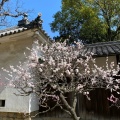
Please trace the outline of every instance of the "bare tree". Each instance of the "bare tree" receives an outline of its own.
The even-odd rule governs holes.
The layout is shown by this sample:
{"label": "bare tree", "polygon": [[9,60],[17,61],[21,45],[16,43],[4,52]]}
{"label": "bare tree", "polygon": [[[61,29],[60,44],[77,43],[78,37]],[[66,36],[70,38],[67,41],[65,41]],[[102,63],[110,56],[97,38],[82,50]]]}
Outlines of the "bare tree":
{"label": "bare tree", "polygon": [[[84,55],[83,56],[82,52],[84,48],[85,47],[78,42],[73,45],[67,46],[66,42],[62,43],[57,42],[50,45],[39,45],[37,41],[34,45],[35,47],[31,50],[31,54],[28,58],[28,60],[26,63],[26,67],[24,69],[21,63],[17,68],[17,69],[10,65],[12,72],[8,72],[12,78],[12,85],[19,90],[21,96],[22,95],[28,95],[32,93],[36,93],[40,101],[39,105],[45,108],[46,108],[46,110],[39,113],[44,113],[54,109],[57,105],[58,106],[67,113],[75,120],[80,120],[80,116],[79,118],[76,113],[77,95],[80,94],[84,94],[89,100],[89,92],[97,88],[101,88],[108,89],[111,91],[118,91],[120,84],[118,83],[120,83],[119,79],[116,79],[112,76],[114,76],[118,73],[119,69],[119,67],[118,66],[115,70],[114,67],[114,63],[112,62],[109,66],[106,60],[106,68],[98,67],[96,63],[95,59],[92,58],[92,53],[91,53]],[[69,93],[72,92],[72,96],[71,96],[73,100],[71,104],[66,100],[66,93]],[[111,101],[115,103],[117,102],[117,99],[112,99],[114,98],[113,94],[109,99]],[[55,102],[54,106],[49,106],[48,100],[49,101],[51,100]]]}
{"label": "bare tree", "polygon": [[22,5],[21,1],[17,0],[0,0],[0,26],[7,26],[9,22],[7,22],[11,19],[9,18],[14,18],[24,15],[24,13],[28,13],[29,11],[30,10],[27,11],[23,9],[21,3]]}

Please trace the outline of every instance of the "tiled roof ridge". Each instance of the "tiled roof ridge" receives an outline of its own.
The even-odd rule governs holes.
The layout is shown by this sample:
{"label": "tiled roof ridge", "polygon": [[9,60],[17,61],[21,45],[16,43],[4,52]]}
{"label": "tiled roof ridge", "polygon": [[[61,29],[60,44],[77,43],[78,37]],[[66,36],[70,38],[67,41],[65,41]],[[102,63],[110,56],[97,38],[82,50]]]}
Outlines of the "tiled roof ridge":
{"label": "tiled roof ridge", "polygon": [[0,37],[2,37],[13,34],[25,31],[26,30],[37,28],[41,30],[42,31],[45,36],[46,34],[46,38],[47,36],[49,40],[52,40],[48,34],[47,34],[45,30],[44,31],[42,27],[42,23],[43,21],[41,19],[41,14],[39,14],[35,19],[30,22],[29,23],[27,18],[26,17],[25,19],[26,15],[25,16],[22,20],[18,21],[18,26],[16,26],[8,28],[1,30],[0,31]]}
{"label": "tiled roof ridge", "polygon": [[1,33],[14,29],[18,28],[18,26],[13,26],[15,27],[4,28],[6,29],[1,29],[0,32]]}
{"label": "tiled roof ridge", "polygon": [[93,56],[105,56],[112,55],[116,55],[120,54],[120,40],[116,40],[116,41],[102,42],[95,43],[91,44],[86,44],[84,45],[83,54],[84,56],[84,54],[93,53]]}
{"label": "tiled roof ridge", "polygon": [[120,44],[120,40],[115,40],[117,41],[112,41],[104,42],[100,42],[89,44],[85,44],[85,46],[90,46],[88,47],[92,46],[90,47],[100,46],[107,45],[116,44]]}

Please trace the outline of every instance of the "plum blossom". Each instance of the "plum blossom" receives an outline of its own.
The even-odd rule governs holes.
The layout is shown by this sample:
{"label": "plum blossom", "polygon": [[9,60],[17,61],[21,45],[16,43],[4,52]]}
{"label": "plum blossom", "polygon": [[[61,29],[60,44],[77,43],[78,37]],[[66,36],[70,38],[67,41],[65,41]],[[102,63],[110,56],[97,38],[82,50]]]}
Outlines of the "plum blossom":
{"label": "plum blossom", "polygon": [[57,85],[55,85],[51,86],[55,89],[57,88]]}
{"label": "plum blossom", "polygon": [[68,70],[65,71],[67,75],[70,75],[72,73]]}
{"label": "plum blossom", "polygon": [[40,72],[44,72],[43,71],[40,67],[39,70]]}
{"label": "plum blossom", "polygon": [[48,64],[49,62],[49,65],[55,65],[55,62],[53,58],[52,57],[51,55],[49,58]]}
{"label": "plum blossom", "polygon": [[30,62],[29,67],[33,68],[36,67],[37,64],[35,63],[31,63]]}
{"label": "plum blossom", "polygon": [[[26,63],[22,64],[22,63],[15,68],[11,66],[10,65],[11,71],[9,71],[3,68],[3,71],[7,72],[11,78],[12,82],[14,83],[14,87],[17,89],[21,89],[21,91],[24,91],[24,94],[36,93],[39,98],[41,104],[39,105],[44,106],[46,106],[46,108],[50,108],[49,104],[48,104],[47,100],[54,100],[56,105],[56,106],[60,106],[61,109],[64,109],[61,103],[65,104],[65,108],[71,108],[73,111],[76,107],[74,103],[73,106],[69,105],[67,100],[65,94],[67,93],[73,93],[73,97],[71,94],[73,101],[77,103],[77,95],[81,94],[85,95],[90,101],[90,97],[89,93],[91,90],[95,90],[97,88],[102,88],[111,90],[111,92],[115,92],[119,95],[119,91],[120,85],[119,86],[120,81],[119,79],[115,79],[114,76],[118,74],[119,70],[120,70],[118,65],[116,69],[114,63],[108,64],[108,58],[106,58],[106,66],[102,67],[100,67],[96,64],[96,60],[91,56],[94,54],[90,53],[83,56],[82,51],[84,47],[80,42],[77,42],[73,45],[67,45],[66,42],[61,43],[57,42],[54,42],[48,45],[42,45],[44,44],[39,45],[38,42],[36,42],[33,49],[29,49],[31,52],[30,56],[27,57],[28,61]],[[108,100],[114,103],[118,100],[117,98],[112,95],[111,96]],[[67,113],[69,113],[73,115],[72,111],[69,111],[69,109],[67,109]],[[77,117],[76,111],[75,111],[74,112]]]}
{"label": "plum blossom", "polygon": [[77,88],[75,89],[78,90],[83,89],[83,85],[82,84],[78,84]]}
{"label": "plum blossom", "polygon": [[118,100],[118,98],[114,97],[113,93],[110,97],[111,98],[107,98],[108,100],[114,103],[116,103]]}
{"label": "plum blossom", "polygon": [[79,73],[79,69],[75,69],[75,72],[78,73]]}

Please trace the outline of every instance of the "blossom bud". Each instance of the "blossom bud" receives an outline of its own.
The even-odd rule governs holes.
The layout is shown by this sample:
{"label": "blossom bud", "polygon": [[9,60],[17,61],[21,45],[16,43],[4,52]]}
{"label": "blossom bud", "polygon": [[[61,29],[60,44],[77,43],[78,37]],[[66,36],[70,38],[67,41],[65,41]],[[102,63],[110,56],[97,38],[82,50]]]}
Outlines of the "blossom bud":
{"label": "blossom bud", "polygon": [[44,72],[43,71],[40,67],[39,70],[40,72]]}
{"label": "blossom bud", "polygon": [[75,72],[78,73],[79,71],[79,69],[75,69]]}
{"label": "blossom bud", "polygon": [[66,72],[66,74],[70,75],[70,71],[68,70],[64,71]]}

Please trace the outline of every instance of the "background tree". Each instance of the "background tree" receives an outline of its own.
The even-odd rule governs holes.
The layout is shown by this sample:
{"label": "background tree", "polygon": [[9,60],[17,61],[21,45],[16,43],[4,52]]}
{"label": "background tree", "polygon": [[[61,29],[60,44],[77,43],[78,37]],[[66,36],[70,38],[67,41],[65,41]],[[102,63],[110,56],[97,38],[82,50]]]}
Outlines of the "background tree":
{"label": "background tree", "polygon": [[23,9],[21,5],[21,1],[15,0],[0,0],[0,26],[2,27],[3,26],[7,26],[11,24],[9,23],[12,17],[13,18],[14,18],[24,15],[24,13],[27,13],[31,11],[27,11]]}
{"label": "background tree", "polygon": [[[57,105],[58,108],[58,106],[67,113],[75,120],[79,120],[80,115],[78,118],[76,111],[77,97],[79,94],[83,94],[87,96],[88,100],[89,99],[89,93],[90,91],[95,89],[96,88],[101,88],[108,89],[111,91],[115,91],[119,93],[118,91],[120,83],[119,85],[119,79],[114,79],[114,77],[113,76],[117,74],[119,70],[119,66],[117,69],[113,69],[114,67],[114,63],[112,62],[108,68],[108,65],[106,61],[106,68],[98,67],[95,62],[95,59],[93,59],[91,54],[87,55],[82,55],[83,46],[79,43],[73,43],[76,45],[68,46],[65,42],[61,43],[57,42],[50,45],[38,45],[38,41],[34,45],[35,47],[31,50],[31,54],[28,58],[28,60],[24,65],[23,63],[18,66],[17,65],[17,69],[12,66],[10,66],[10,67],[12,71],[7,71],[12,78],[11,79],[9,78],[12,83],[14,87],[18,89],[21,95],[28,95],[32,93],[36,93],[37,94],[40,101],[39,105],[45,108],[45,110],[40,113],[44,113],[54,109]],[[72,93],[71,97],[72,101],[70,104],[66,99],[66,93]],[[115,103],[116,103],[118,99],[112,99],[115,97],[112,95],[109,100],[114,102]],[[54,101],[54,106],[50,106],[48,102],[50,100]]]}
{"label": "background tree", "polygon": [[115,39],[115,37],[119,34],[120,14],[120,5],[119,7],[120,1],[118,0],[112,0],[114,1],[108,0],[66,0],[62,0],[62,4],[61,11],[59,11],[53,16],[54,20],[51,24],[51,27],[52,31],[58,31],[60,35],[58,38],[68,38],[69,34],[71,37],[71,41],[77,40],[81,40],[86,43],[91,43],[105,41],[111,41]]}
{"label": "background tree", "polygon": [[106,0],[92,0],[91,3],[92,4],[97,8],[98,8],[98,13],[99,17],[101,20],[102,21],[105,23],[106,27],[106,40],[110,41],[114,40],[116,36],[120,33],[120,0],[112,0],[114,1]]}

